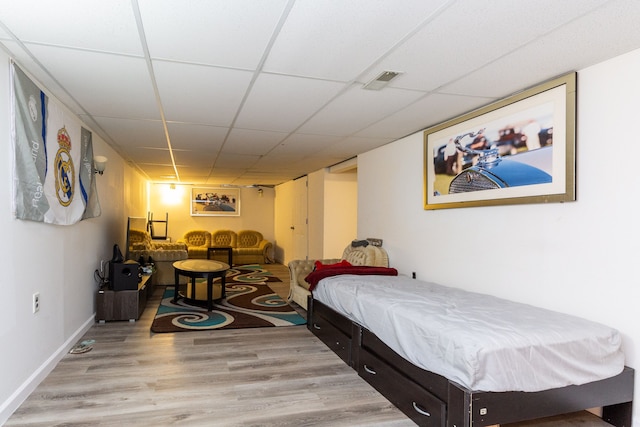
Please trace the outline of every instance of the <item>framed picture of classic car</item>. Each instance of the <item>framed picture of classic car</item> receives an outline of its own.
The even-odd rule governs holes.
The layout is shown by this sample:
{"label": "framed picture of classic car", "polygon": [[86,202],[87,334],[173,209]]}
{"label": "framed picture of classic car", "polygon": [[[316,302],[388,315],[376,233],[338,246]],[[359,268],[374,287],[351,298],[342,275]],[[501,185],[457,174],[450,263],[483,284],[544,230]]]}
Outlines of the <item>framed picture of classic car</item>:
{"label": "framed picture of classic car", "polygon": [[424,206],[425,210],[508,204],[541,203],[575,201],[575,160],[576,74],[572,73],[555,79],[428,129],[424,133]]}
{"label": "framed picture of classic car", "polygon": [[191,216],[240,216],[240,188],[224,188],[202,187],[192,187],[191,192]]}

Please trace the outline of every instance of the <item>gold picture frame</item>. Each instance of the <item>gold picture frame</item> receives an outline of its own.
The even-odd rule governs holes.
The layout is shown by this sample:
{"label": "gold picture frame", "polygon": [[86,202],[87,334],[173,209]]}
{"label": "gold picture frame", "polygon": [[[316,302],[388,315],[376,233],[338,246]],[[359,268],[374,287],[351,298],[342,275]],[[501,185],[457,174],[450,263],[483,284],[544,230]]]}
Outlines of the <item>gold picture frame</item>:
{"label": "gold picture frame", "polygon": [[481,206],[575,201],[576,73],[570,73],[430,128],[424,131],[424,209],[429,210]]}

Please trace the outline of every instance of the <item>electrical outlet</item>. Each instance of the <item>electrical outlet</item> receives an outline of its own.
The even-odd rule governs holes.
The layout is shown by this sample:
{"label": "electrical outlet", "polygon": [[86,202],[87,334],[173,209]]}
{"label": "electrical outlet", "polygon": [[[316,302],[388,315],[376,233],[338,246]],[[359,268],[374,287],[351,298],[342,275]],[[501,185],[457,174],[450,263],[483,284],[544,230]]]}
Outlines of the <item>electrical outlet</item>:
{"label": "electrical outlet", "polygon": [[34,313],[38,312],[40,308],[40,296],[39,292],[37,292],[33,294],[33,307],[32,305],[33,313]]}

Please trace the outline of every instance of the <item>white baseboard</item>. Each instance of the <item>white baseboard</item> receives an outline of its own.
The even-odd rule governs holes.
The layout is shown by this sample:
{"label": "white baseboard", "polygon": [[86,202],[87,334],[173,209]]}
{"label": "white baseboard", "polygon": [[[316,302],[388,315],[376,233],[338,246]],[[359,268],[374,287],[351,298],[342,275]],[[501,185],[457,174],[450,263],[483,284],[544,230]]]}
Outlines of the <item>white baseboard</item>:
{"label": "white baseboard", "polygon": [[95,313],[50,356],[7,400],[0,405],[0,426],[4,424],[10,417],[37,387],[43,381],[81,337],[91,328],[95,322]]}

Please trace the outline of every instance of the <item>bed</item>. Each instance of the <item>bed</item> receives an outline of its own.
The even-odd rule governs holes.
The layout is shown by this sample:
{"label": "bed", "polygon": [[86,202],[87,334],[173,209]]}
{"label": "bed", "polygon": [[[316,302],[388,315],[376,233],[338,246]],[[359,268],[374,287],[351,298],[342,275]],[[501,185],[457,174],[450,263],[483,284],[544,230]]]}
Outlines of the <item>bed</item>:
{"label": "bed", "polygon": [[329,275],[325,271],[319,280],[309,277],[313,290],[308,302],[308,328],[362,377],[419,425],[457,427],[485,426],[515,422],[574,412],[590,408],[603,407],[602,419],[616,426],[631,426],[634,379],[634,370],[625,366],[619,331],[584,319],[485,295],[393,275],[348,274],[348,270]]}

